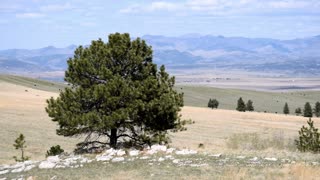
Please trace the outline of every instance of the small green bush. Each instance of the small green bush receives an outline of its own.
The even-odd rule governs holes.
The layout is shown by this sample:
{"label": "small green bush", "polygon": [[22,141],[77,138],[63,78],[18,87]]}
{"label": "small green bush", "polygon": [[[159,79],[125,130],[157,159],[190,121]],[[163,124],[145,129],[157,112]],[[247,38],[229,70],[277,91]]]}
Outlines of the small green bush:
{"label": "small green bush", "polygon": [[309,151],[317,153],[318,152],[320,152],[320,133],[319,133],[317,128],[314,127],[313,122],[310,117],[309,120],[307,122],[309,127],[302,126],[301,130],[299,132],[299,139],[295,140],[295,143],[298,149],[299,150],[303,152]]}
{"label": "small green bush", "polygon": [[54,156],[62,154],[64,151],[65,150],[61,149],[60,145],[55,145],[57,146],[53,146],[50,148],[51,149],[47,151],[46,156],[46,157],[50,156]]}

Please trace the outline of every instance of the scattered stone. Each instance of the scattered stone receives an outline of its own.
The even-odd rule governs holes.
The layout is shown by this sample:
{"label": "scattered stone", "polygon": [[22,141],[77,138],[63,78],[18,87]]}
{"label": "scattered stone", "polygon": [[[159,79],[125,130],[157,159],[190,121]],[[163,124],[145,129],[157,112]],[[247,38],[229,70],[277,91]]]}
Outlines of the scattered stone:
{"label": "scattered stone", "polygon": [[178,159],[174,159],[172,162],[176,164],[180,163],[179,162],[179,160]]}
{"label": "scattered stone", "polygon": [[22,172],[25,168],[25,166],[23,166],[17,169],[14,169],[10,172],[15,173]]}
{"label": "scattered stone", "polygon": [[245,159],[247,157],[245,156],[238,156],[235,158],[240,159]]}
{"label": "scattered stone", "polygon": [[258,159],[258,157],[254,157],[254,158],[248,160],[253,161],[257,161]]}
{"label": "scattered stone", "polygon": [[36,167],[35,165],[31,165],[27,166],[24,170],[25,172],[30,170]]}
{"label": "scattered stone", "polygon": [[267,157],[263,159],[266,159],[264,160],[271,161],[277,161],[277,158],[269,158]]}
{"label": "scattered stone", "polygon": [[164,161],[165,159],[161,157],[157,160],[160,162]]}
{"label": "scattered stone", "polygon": [[317,162],[313,162],[310,164],[315,165],[319,165],[319,163]]}
{"label": "scattered stone", "polygon": [[42,169],[49,169],[54,168],[56,164],[51,162],[45,161],[43,161],[39,164],[39,168]]}
{"label": "scattered stone", "polygon": [[60,157],[59,159],[58,155],[54,156],[51,156],[47,157],[47,161],[53,163],[58,163],[60,161]]}
{"label": "scattered stone", "polygon": [[106,156],[97,156],[96,159],[98,161],[108,161],[112,159],[112,156],[108,156],[110,155]]}
{"label": "scattered stone", "polygon": [[168,148],[164,145],[152,145],[151,148],[151,150],[158,151],[166,151],[167,149]]}
{"label": "scattered stone", "polygon": [[122,156],[126,154],[126,152],[120,149],[120,150],[117,151],[116,155],[118,156]]}
{"label": "scattered stone", "polygon": [[147,156],[144,156],[142,157],[139,158],[143,160],[145,159],[149,159],[151,157]]}
{"label": "scattered stone", "polygon": [[156,153],[157,153],[157,151],[152,149],[151,149],[146,152],[146,153],[150,155],[152,155]]}
{"label": "scattered stone", "polygon": [[0,175],[1,175],[5,174],[9,172],[9,170],[2,170],[4,171],[0,171]]}
{"label": "scattered stone", "polygon": [[112,162],[119,162],[124,161],[124,157],[117,157],[113,159],[112,158]]}
{"label": "scattered stone", "polygon": [[167,149],[166,153],[169,154],[173,153],[174,150],[175,152],[175,148],[171,148]]}
{"label": "scattered stone", "polygon": [[182,150],[174,152],[178,155],[186,155],[193,154],[197,154],[197,151],[193,150],[184,149]]}
{"label": "scattered stone", "polygon": [[129,150],[129,155],[132,156],[138,156],[139,154],[139,150],[131,150],[130,152]]}
{"label": "scattered stone", "polygon": [[222,157],[222,154],[220,153],[218,154],[208,155],[211,157],[216,157],[217,158]]}

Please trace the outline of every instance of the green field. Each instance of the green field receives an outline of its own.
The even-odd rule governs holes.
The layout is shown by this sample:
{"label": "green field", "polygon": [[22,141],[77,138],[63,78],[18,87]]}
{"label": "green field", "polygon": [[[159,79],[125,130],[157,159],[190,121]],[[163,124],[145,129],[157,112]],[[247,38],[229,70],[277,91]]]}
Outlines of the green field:
{"label": "green field", "polygon": [[[184,105],[188,106],[203,107],[207,107],[207,105],[209,98],[216,98],[219,102],[219,109],[224,109],[235,110],[238,98],[242,97],[246,103],[250,99],[254,102],[255,111],[261,112],[265,111],[271,113],[282,113],[285,102],[287,102],[289,106],[291,114],[294,114],[294,110],[298,107],[303,109],[305,102],[310,102],[312,106],[318,101],[320,101],[320,91],[307,91],[285,92],[273,92],[255,91],[249,90],[227,89],[216,88],[212,87],[198,86],[192,86],[180,85],[175,87],[180,92],[184,92]],[[53,92],[59,92],[59,89],[62,89],[66,87],[66,84],[55,82],[51,82],[43,80],[35,79],[24,77],[8,75],[0,75],[0,81],[3,81],[32,88],[35,89]]]}
{"label": "green field", "polygon": [[256,111],[263,112],[265,111],[271,113],[282,113],[285,102],[288,103],[291,114],[294,114],[294,110],[298,107],[300,107],[303,109],[305,103],[310,102],[312,106],[318,101],[320,101],[320,91],[307,91],[285,92],[268,92],[247,90],[227,89],[223,89],[211,87],[197,86],[180,86],[182,85],[176,87],[179,92],[184,92],[184,102],[186,106],[206,107],[210,97],[219,100],[219,109],[227,109],[234,110],[236,109],[237,101],[241,96],[246,103],[250,99],[252,100]]}
{"label": "green field", "polygon": [[0,74],[0,82],[2,81],[10,83],[27,87],[39,90],[47,91],[52,92],[59,92],[59,89],[64,89],[66,86],[66,84],[56,82],[52,82],[43,80],[25,77],[10,75],[8,75]]}

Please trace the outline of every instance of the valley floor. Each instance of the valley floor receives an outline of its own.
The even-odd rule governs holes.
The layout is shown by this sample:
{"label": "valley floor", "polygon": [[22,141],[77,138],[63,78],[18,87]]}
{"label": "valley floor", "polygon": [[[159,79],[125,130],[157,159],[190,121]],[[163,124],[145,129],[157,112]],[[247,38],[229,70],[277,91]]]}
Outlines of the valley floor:
{"label": "valley floor", "polygon": [[[86,165],[86,173],[82,167],[71,171],[62,169],[58,170],[40,170],[30,171],[29,176],[34,172],[39,173],[40,179],[48,179],[49,177],[65,175],[77,179],[87,179],[82,176],[89,176],[90,172],[98,174],[95,178],[100,178],[104,175],[111,178],[118,179],[126,175],[133,178],[157,179],[157,175],[161,175],[165,179],[170,177],[192,179],[198,177],[209,180],[213,177],[225,179],[246,179],[252,177],[260,179],[290,178],[297,179],[313,179],[319,171],[319,166],[308,166],[313,162],[320,162],[320,155],[297,152],[293,143],[301,126],[306,124],[307,118],[300,116],[258,112],[240,112],[220,109],[214,110],[207,108],[184,106],[181,113],[183,119],[190,119],[196,123],[187,125],[187,131],[170,134],[171,140],[170,146],[182,149],[187,148],[199,151],[199,155],[190,157],[192,162],[201,157],[210,166],[204,167],[177,166],[170,161],[161,162],[160,165],[148,166],[148,164],[140,161],[122,164],[99,164],[95,163]],[[19,154],[12,145],[20,132],[26,136],[27,146],[26,153],[33,160],[41,160],[45,158],[45,153],[50,147],[58,144],[68,152],[71,152],[75,145],[82,138],[68,138],[57,136],[55,132],[56,124],[50,120],[45,111],[45,99],[58,96],[56,92],[44,91],[3,81],[0,82],[0,164],[9,164],[14,163],[12,156]],[[270,166],[256,166],[236,165],[232,160],[237,156],[247,156],[246,162],[250,158],[258,157],[262,159],[266,157],[273,157],[279,159],[289,159],[298,163],[274,163]],[[203,157],[203,153],[215,154],[222,153],[224,158],[210,161],[209,157]],[[227,158],[232,159],[224,166],[219,166],[218,161]],[[320,118],[313,118],[316,127],[320,127]]]}

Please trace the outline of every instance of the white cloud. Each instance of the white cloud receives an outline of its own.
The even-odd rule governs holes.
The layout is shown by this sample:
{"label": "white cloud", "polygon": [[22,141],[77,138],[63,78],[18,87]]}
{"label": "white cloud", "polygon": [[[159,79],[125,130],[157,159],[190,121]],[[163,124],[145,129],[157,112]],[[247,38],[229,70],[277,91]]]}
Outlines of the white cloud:
{"label": "white cloud", "polygon": [[40,10],[44,12],[56,12],[68,10],[73,8],[70,3],[67,3],[63,4],[51,4],[43,6],[40,7]]}
{"label": "white cloud", "polygon": [[147,4],[135,4],[124,9],[120,10],[120,12],[125,13],[141,13],[161,11],[171,11],[177,13],[185,12],[190,13],[194,12],[198,13],[217,14],[217,15],[247,13],[252,13],[275,12],[279,10],[291,10],[293,9],[303,11],[308,11],[309,9],[313,9],[318,8],[320,13],[320,2],[317,0],[255,0],[184,0],[186,1],[178,2],[160,1]]}
{"label": "white cloud", "polygon": [[172,3],[163,1],[156,1],[158,2],[153,2],[150,4],[145,5],[135,4],[128,7],[119,11],[122,13],[132,13],[147,12],[164,11],[171,11],[176,10],[178,9],[180,5],[176,3]]}
{"label": "white cloud", "polygon": [[45,14],[39,13],[20,13],[15,15],[17,16],[15,17],[20,18],[40,18],[45,16]]}

